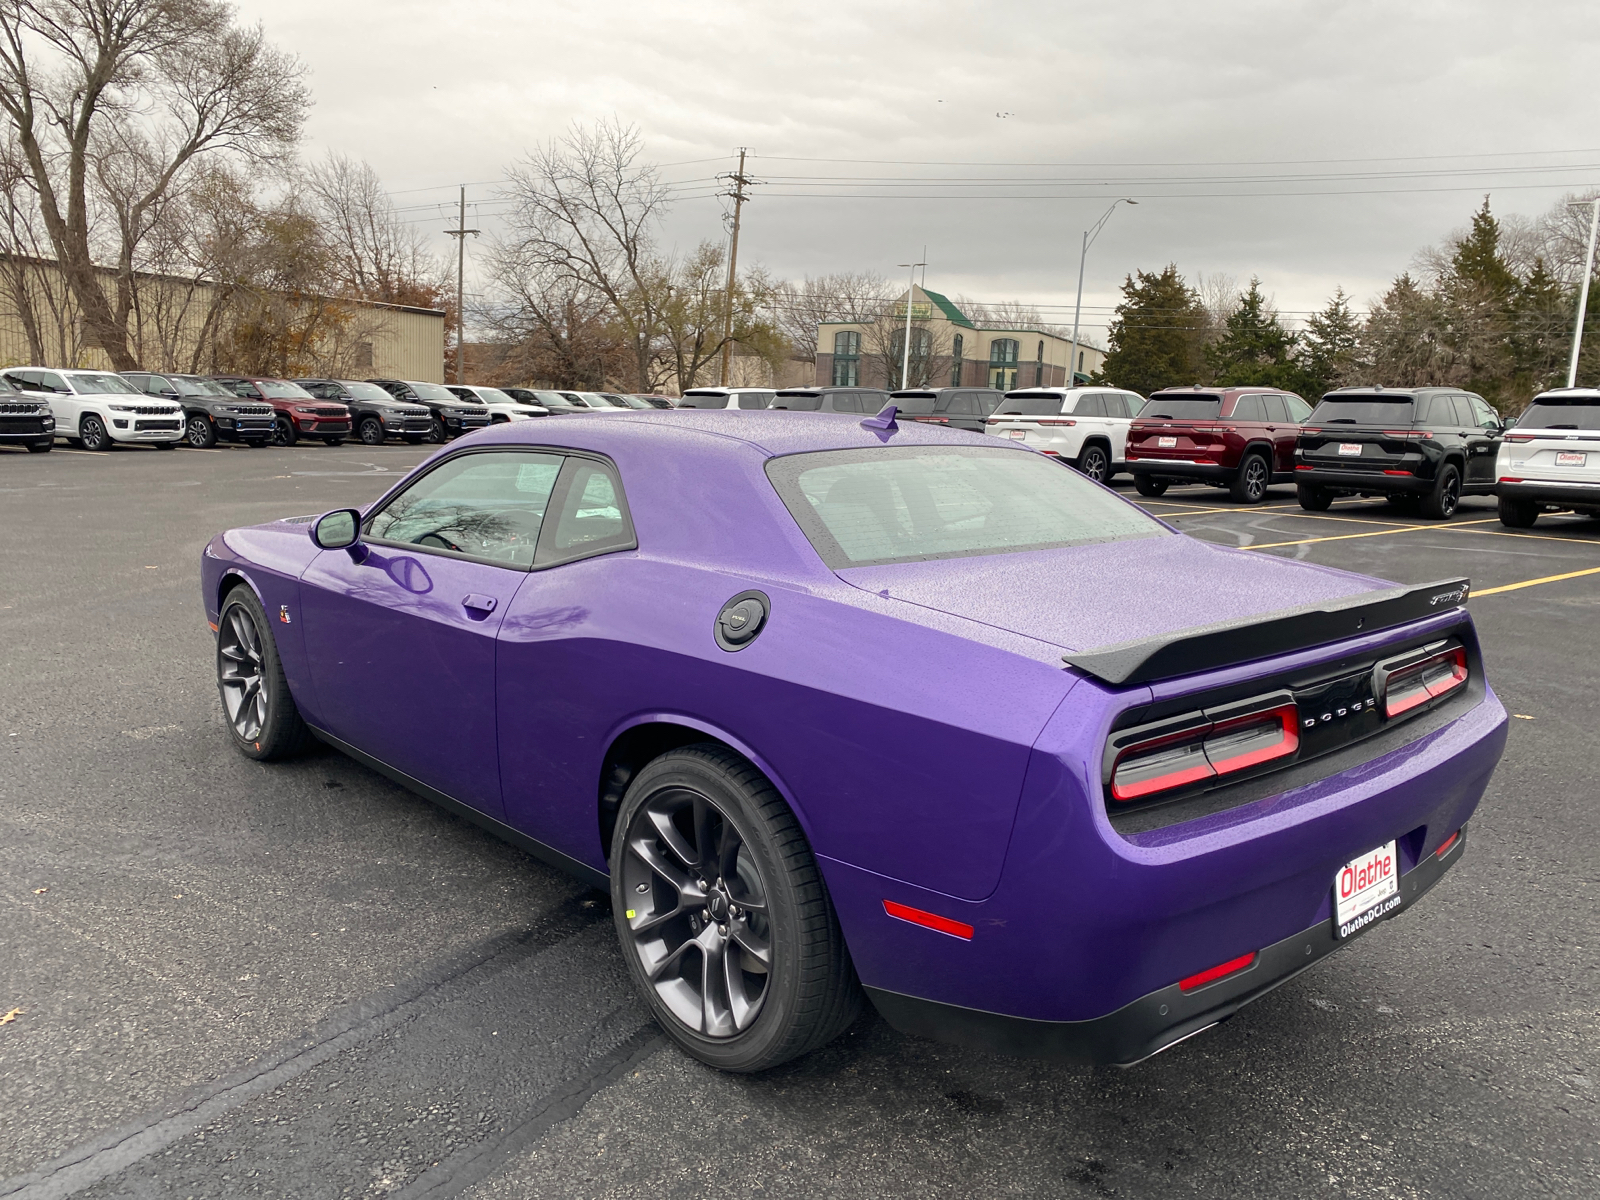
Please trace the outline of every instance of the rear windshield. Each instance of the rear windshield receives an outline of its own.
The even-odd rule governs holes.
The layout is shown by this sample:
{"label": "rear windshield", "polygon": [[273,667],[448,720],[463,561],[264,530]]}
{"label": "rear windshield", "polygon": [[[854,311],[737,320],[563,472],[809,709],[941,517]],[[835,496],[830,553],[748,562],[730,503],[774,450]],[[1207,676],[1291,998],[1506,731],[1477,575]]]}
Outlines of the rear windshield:
{"label": "rear windshield", "polygon": [[280,380],[258,381],[258,386],[262,394],[270,398],[281,399],[314,399],[309,392],[295,384]]}
{"label": "rear windshield", "polygon": [[1407,397],[1381,397],[1369,395],[1356,395],[1347,397],[1326,397],[1315,407],[1307,423],[1338,424],[1391,425],[1408,426],[1412,423],[1413,401]]}
{"label": "rear windshield", "polygon": [[690,391],[683,394],[680,406],[684,408],[704,408],[711,409],[727,407],[728,395],[721,393],[706,393]]}
{"label": "rear windshield", "polygon": [[779,393],[773,401],[770,407],[777,409],[786,409],[796,411],[816,411],[820,409],[822,402],[822,397],[818,395],[791,395]]}
{"label": "rear windshield", "polygon": [[1516,428],[1534,428],[1600,430],[1600,400],[1593,397],[1539,397],[1518,419]]}
{"label": "rear windshield", "polygon": [[1042,456],[1006,448],[921,446],[814,452],[771,459],[766,470],[785,504],[829,568],[974,556],[1157,536],[1168,531],[1136,507]]}
{"label": "rear windshield", "polygon": [[1140,419],[1161,418],[1183,420],[1209,420],[1219,417],[1221,406],[1221,396],[1171,397],[1155,396],[1147,401],[1138,413]]}
{"label": "rear windshield", "polygon": [[996,410],[997,415],[1041,416],[1058,415],[1062,412],[1063,398],[1058,396],[1029,396],[1031,397],[1005,398]]}
{"label": "rear windshield", "polygon": [[85,373],[66,376],[74,391],[80,394],[114,394],[137,393],[137,389],[127,380],[117,374]]}

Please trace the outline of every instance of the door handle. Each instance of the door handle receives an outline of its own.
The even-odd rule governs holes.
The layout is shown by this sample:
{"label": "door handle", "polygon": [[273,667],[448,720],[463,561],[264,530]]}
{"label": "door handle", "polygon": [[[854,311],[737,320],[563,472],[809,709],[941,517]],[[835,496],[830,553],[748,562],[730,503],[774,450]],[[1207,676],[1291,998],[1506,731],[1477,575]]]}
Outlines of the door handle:
{"label": "door handle", "polygon": [[497,606],[497,601],[494,597],[475,593],[469,593],[462,599],[462,604],[465,608],[491,614]]}

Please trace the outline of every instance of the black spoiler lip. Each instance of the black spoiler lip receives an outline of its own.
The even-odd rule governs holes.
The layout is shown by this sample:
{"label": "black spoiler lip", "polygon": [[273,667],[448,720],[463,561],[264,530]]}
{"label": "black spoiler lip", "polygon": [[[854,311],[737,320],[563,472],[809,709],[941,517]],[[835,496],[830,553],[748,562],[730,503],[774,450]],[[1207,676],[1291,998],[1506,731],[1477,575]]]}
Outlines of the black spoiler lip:
{"label": "black spoiler lip", "polygon": [[1133,685],[1194,674],[1329,644],[1346,638],[1404,625],[1466,604],[1470,591],[1470,581],[1465,577],[1363,593],[1349,597],[1092,649],[1062,656],[1065,663],[1113,686]]}

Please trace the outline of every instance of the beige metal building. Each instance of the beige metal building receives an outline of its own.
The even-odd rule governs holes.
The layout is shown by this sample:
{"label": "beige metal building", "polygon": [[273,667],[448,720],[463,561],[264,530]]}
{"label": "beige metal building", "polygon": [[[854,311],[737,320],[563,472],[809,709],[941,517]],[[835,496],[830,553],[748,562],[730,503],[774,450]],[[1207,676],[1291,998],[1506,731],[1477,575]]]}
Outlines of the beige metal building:
{"label": "beige metal building", "polygon": [[[1022,387],[1067,385],[1071,340],[1045,330],[978,326],[944,295],[915,286],[910,292],[910,387],[967,386],[1009,390]],[[815,382],[820,386],[901,387],[908,299],[903,295],[877,322],[826,322],[819,324]],[[1082,383],[1101,367],[1105,352],[1079,339],[1075,378]]]}
{"label": "beige metal building", "polygon": [[[224,287],[209,281],[142,272],[135,274],[128,317],[129,346],[144,369],[204,374],[242,372],[307,376],[322,375],[398,378],[443,383],[446,329],[444,311],[333,297],[265,293]],[[0,366],[34,365],[109,369],[109,357],[89,340],[71,292],[54,261],[0,254]],[[106,292],[116,306],[116,273],[102,268]]]}

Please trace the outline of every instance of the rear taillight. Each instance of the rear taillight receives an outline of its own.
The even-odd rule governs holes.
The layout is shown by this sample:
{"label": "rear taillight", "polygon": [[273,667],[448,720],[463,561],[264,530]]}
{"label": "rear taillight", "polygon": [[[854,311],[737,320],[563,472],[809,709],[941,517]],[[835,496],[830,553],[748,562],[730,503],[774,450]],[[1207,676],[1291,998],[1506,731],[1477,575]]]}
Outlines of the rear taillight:
{"label": "rear taillight", "polygon": [[1401,431],[1384,430],[1383,436],[1401,440],[1431,440],[1433,436],[1432,432],[1411,430]]}
{"label": "rear taillight", "polygon": [[1535,440],[1535,435],[1529,434],[1507,434],[1504,439],[1506,442],[1517,443],[1528,443]]}
{"label": "rear taillight", "polygon": [[1374,693],[1379,699],[1386,718],[1392,718],[1411,711],[1461,688],[1468,681],[1469,671],[1466,648],[1457,642],[1435,644],[1378,664],[1374,671]]}
{"label": "rear taillight", "polygon": [[1044,426],[1075,426],[1076,421],[1071,419],[1041,419],[1037,423]]}
{"label": "rear taillight", "polygon": [[1289,693],[1278,693],[1240,703],[1188,714],[1113,734],[1109,750],[1110,766],[1108,784],[1113,801],[1125,803],[1190,786],[1213,778],[1235,774],[1271,761],[1292,757],[1299,749],[1299,711]]}

